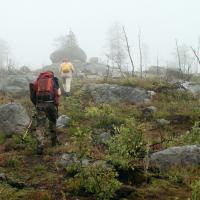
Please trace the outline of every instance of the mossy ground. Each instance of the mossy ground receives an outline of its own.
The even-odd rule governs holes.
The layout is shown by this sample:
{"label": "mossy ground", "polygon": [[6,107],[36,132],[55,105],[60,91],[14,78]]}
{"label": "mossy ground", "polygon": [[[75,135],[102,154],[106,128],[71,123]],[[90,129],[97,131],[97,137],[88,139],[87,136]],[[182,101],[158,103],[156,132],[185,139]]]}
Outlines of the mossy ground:
{"label": "mossy ground", "polygon": [[[62,97],[59,109],[59,114],[65,114],[71,118],[70,124],[67,128],[61,129],[58,133],[62,143],[61,147],[52,148],[48,137],[46,138],[45,151],[44,156],[39,156],[35,155],[35,146],[34,139],[30,136],[28,136],[25,144],[21,142],[20,137],[5,138],[0,133],[0,172],[5,173],[7,177],[7,181],[0,185],[0,199],[4,200],[44,200],[79,199],[96,199],[92,194],[83,194],[79,191],[79,180],[68,181],[66,170],[60,170],[57,162],[63,153],[72,152],[78,152],[77,147],[72,141],[77,128],[84,131],[89,131],[93,134],[99,133],[124,123],[124,119],[134,119],[138,127],[142,130],[146,144],[150,145],[154,143],[159,143],[163,138],[172,140],[170,147],[179,143],[179,137],[192,127],[195,121],[199,121],[200,105],[200,101],[192,96],[191,94],[184,91],[176,91],[168,90],[157,92],[150,105],[156,106],[158,111],[149,118],[145,119],[142,113],[144,106],[139,106],[127,104],[115,105],[96,105],[89,96],[83,93],[81,89],[84,83],[74,79],[71,97],[67,98]],[[136,199],[156,199],[160,200],[177,199],[189,199],[191,195],[191,183],[195,181],[200,174],[200,168],[190,169],[185,170],[175,168],[165,174],[145,169],[145,163],[139,162],[136,168],[140,169],[139,172],[133,171],[129,173],[124,172],[123,176],[130,176],[129,178],[125,177],[118,177],[123,185],[129,186],[133,187],[133,191],[115,198]],[[139,81],[134,79],[127,81],[111,81],[117,84],[142,87],[151,90],[167,84],[156,80],[147,80]],[[106,152],[103,146],[93,145],[88,156],[98,159],[104,159]],[[27,96],[23,98],[14,100],[25,106],[30,116],[34,109]],[[111,109],[111,115],[109,112],[109,117],[102,119],[98,114],[88,115],[88,111],[94,111],[94,108],[105,111]],[[156,151],[167,147],[169,144],[166,142],[152,147],[149,151]],[[155,121],[159,118],[163,118],[172,122],[168,125],[160,126]],[[0,104],[8,103],[11,99],[6,96],[1,95]]]}

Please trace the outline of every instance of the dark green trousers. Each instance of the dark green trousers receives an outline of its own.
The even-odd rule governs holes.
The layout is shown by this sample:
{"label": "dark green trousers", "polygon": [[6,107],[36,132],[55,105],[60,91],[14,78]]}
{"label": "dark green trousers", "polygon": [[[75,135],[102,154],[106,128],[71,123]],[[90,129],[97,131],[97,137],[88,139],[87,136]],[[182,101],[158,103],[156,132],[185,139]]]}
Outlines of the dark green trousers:
{"label": "dark green trousers", "polygon": [[36,136],[39,148],[40,147],[44,145],[44,136],[46,120],[48,119],[49,123],[49,128],[51,136],[51,140],[53,141],[57,139],[56,124],[57,119],[58,117],[58,113],[57,106],[53,103],[41,103],[36,105],[36,112],[37,110],[36,117],[37,122],[36,127]]}

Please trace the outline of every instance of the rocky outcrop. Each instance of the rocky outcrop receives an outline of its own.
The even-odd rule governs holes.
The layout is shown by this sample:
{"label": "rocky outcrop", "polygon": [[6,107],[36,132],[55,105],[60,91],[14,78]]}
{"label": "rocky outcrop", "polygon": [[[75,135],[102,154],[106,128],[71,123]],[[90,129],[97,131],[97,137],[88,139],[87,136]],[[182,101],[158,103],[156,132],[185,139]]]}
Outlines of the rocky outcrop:
{"label": "rocky outcrop", "polygon": [[150,160],[150,164],[159,168],[162,170],[166,170],[173,166],[178,166],[183,167],[188,166],[193,167],[191,166],[196,166],[200,165],[200,145],[187,145],[189,146],[184,146],[168,148],[168,149],[154,153],[151,155]]}
{"label": "rocky outcrop", "polygon": [[31,74],[26,74],[28,75],[23,74],[21,75],[15,74],[17,75],[8,75],[4,77],[1,77],[0,82],[0,90],[5,92],[14,97],[20,97],[25,95],[29,93],[29,83],[36,79],[36,76]]}
{"label": "rocky outcrop", "polygon": [[4,134],[6,135],[4,136],[10,136],[14,133],[22,133],[24,130],[28,125],[30,121],[30,119],[26,111],[22,106],[21,104],[13,103],[8,103],[10,104],[1,105],[0,108],[0,132]]}
{"label": "rocky outcrop", "polygon": [[199,83],[185,82],[181,84],[183,85],[182,86],[189,91],[196,97],[200,97],[200,84]]}
{"label": "rocky outcrop", "polygon": [[141,104],[145,103],[150,102],[151,98],[151,94],[150,92],[143,89],[138,88],[115,85],[105,84],[87,84],[89,85],[85,85],[83,89],[90,94],[96,103],[119,103],[123,102],[128,103]]}

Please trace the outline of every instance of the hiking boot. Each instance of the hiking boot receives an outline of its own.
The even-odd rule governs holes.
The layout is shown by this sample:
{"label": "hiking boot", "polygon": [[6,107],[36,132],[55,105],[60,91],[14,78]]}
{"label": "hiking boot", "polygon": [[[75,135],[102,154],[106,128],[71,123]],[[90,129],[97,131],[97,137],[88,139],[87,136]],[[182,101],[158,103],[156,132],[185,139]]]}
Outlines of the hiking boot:
{"label": "hiking boot", "polygon": [[38,146],[37,149],[37,155],[43,155],[44,150],[43,146]]}
{"label": "hiking boot", "polygon": [[53,138],[51,139],[52,143],[52,147],[58,146],[62,144],[60,143],[58,137]]}

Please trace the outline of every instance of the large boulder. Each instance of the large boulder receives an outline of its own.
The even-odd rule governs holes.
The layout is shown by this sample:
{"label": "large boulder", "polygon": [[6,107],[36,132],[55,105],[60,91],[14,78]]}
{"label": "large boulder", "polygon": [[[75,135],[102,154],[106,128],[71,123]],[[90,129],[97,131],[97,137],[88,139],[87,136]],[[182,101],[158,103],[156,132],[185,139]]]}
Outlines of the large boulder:
{"label": "large boulder", "polygon": [[19,74],[15,75],[8,75],[0,79],[0,90],[4,91],[14,97],[20,97],[28,94],[29,90],[29,83],[33,81],[37,78],[35,75],[29,74]]}
{"label": "large boulder", "polygon": [[141,104],[149,102],[151,99],[151,94],[147,91],[146,90],[134,87],[129,87],[116,85],[104,84],[87,84],[89,85],[85,85],[83,89],[90,94],[96,103],[117,103],[124,102],[128,103]]}
{"label": "large boulder", "polygon": [[186,166],[196,166],[200,165],[200,145],[187,145],[189,146],[184,146],[168,148],[168,149],[154,153],[151,155],[150,160],[150,164],[159,168],[163,171],[164,170],[170,169],[170,167],[175,166],[185,167]]}
{"label": "large boulder", "polygon": [[6,135],[4,136],[10,136],[15,133],[22,133],[24,130],[28,125],[30,121],[30,119],[26,111],[22,106],[21,104],[13,103],[8,103],[10,104],[1,105],[0,108],[0,132],[4,134]]}

